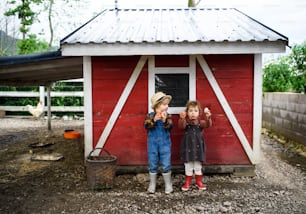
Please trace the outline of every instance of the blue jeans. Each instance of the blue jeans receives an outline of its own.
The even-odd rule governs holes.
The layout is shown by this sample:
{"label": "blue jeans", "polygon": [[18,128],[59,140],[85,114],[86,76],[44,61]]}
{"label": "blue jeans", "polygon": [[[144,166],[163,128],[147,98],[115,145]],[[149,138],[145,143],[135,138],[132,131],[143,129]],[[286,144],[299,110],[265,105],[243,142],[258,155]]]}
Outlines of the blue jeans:
{"label": "blue jeans", "polygon": [[161,165],[163,174],[168,172],[171,171],[171,145],[170,132],[166,130],[165,130],[163,126],[156,126],[156,127],[148,132],[148,152],[149,172],[152,173],[157,173],[158,167],[160,163]]}

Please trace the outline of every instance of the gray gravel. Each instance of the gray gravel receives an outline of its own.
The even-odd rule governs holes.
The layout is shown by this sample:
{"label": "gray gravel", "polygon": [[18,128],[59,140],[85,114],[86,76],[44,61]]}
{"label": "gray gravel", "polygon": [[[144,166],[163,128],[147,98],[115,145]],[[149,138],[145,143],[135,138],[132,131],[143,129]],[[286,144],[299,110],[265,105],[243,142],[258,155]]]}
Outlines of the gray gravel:
{"label": "gray gravel", "polygon": [[[91,198],[90,203],[84,203],[77,212],[84,213],[187,213],[205,213],[203,214],[215,213],[306,213],[306,197],[305,174],[302,170],[279,159],[279,153],[283,151],[281,145],[274,140],[263,134],[261,161],[256,167],[256,177],[234,177],[226,175],[205,176],[204,180],[208,187],[208,191],[199,191],[194,188],[186,193],[179,190],[184,181],[184,175],[179,174],[173,175],[173,181],[175,190],[173,194],[167,196],[163,192],[163,181],[161,175],[158,181],[159,187],[156,194],[151,195],[144,192],[148,184],[148,178],[146,174],[139,174],[135,176],[128,175],[117,178],[117,182],[122,182],[114,190],[107,192],[85,193],[75,196],[75,199],[81,203]],[[123,186],[131,186],[127,190],[123,190]],[[68,207],[66,212],[72,212]]]}
{"label": "gray gravel", "polygon": [[[158,177],[157,193],[153,194],[148,194],[146,190],[148,183],[148,174],[129,175],[120,175],[115,178],[116,183],[114,188],[110,190],[98,191],[90,191],[83,186],[78,189],[66,191],[65,194],[58,193],[58,196],[48,200],[48,196],[44,201],[45,207],[41,208],[42,204],[38,204],[36,210],[32,210],[31,213],[123,213],[202,213],[206,214],[223,213],[302,213],[306,213],[306,175],[304,170],[297,165],[292,166],[284,160],[280,159],[280,153],[287,152],[277,141],[263,133],[261,147],[261,161],[256,167],[256,177],[235,177],[228,175],[204,175],[204,181],[208,188],[206,191],[199,191],[193,187],[190,191],[184,192],[179,190],[184,181],[184,175],[180,174],[173,174],[174,193],[168,195],[164,194],[162,176]],[[29,127],[29,123],[22,124],[20,121],[13,129],[18,129],[18,126]],[[3,124],[3,119],[0,120],[0,131]],[[76,121],[78,126],[84,121]],[[305,163],[306,158],[300,160]],[[11,123],[7,119],[6,124]]]}

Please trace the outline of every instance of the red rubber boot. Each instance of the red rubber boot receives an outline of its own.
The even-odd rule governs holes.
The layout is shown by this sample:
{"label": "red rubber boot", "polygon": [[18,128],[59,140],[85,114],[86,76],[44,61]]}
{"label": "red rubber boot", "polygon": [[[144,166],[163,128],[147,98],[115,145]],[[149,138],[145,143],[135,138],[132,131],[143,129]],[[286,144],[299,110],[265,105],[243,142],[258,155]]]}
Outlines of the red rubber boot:
{"label": "red rubber boot", "polygon": [[181,187],[182,191],[188,191],[192,183],[192,176],[187,176],[186,174],[185,179],[185,183],[182,187],[182,189]]}
{"label": "red rubber boot", "polygon": [[202,183],[202,175],[195,175],[196,181],[196,186],[201,190],[206,190],[206,186]]}

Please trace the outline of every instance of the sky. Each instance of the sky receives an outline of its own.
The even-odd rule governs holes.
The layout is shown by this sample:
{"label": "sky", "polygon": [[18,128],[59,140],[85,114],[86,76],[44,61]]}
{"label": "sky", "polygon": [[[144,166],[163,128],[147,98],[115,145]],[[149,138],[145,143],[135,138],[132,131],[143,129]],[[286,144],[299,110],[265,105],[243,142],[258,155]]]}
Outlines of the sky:
{"label": "sky", "polygon": [[[235,8],[288,38],[289,40],[289,46],[296,44],[302,44],[306,39],[306,26],[305,22],[306,18],[306,0],[201,0],[197,7],[214,8]],[[86,23],[89,20],[104,9],[109,8],[115,8],[115,1],[117,4],[118,8],[187,8],[188,0],[81,0],[81,5],[76,13],[73,9],[68,12],[69,7],[64,1],[57,0],[56,2],[67,11],[60,11],[58,15],[59,19],[55,27],[59,29],[56,31],[57,43],[66,36],[82,24]],[[40,18],[40,22],[36,24],[31,28],[31,32],[38,34],[39,32],[43,36],[48,37],[48,23],[46,19]],[[70,17],[65,19],[65,13],[71,13]],[[289,47],[286,54],[290,51]],[[46,38],[44,39],[47,41],[50,39]],[[0,0],[0,7],[2,2],[1,0]],[[60,2],[64,2],[61,6]]]}

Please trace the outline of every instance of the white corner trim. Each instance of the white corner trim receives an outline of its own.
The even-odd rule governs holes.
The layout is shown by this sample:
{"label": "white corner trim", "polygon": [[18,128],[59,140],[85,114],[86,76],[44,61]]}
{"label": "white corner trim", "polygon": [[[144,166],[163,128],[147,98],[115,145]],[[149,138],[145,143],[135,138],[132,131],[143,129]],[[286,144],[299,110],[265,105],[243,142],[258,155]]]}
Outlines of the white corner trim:
{"label": "white corner trim", "polygon": [[251,163],[253,164],[254,162],[253,152],[245,135],[233,112],[226,99],[214,76],[211,70],[206,61],[202,55],[197,55],[197,59],[201,67],[209,82],[221,105],[231,124],[241,143]]}
{"label": "white corner trim", "polygon": [[260,157],[260,143],[261,137],[262,117],[262,55],[260,54],[255,54],[254,57],[254,89],[253,94],[254,98],[253,103],[253,150],[254,164],[259,163]]}
{"label": "white corner trim", "polygon": [[150,98],[152,97],[155,92],[155,76],[154,78],[155,72],[155,56],[149,56],[148,59],[148,112],[152,111],[151,110],[151,102]]}
{"label": "white corner trim", "polygon": [[87,56],[83,56],[83,71],[84,83],[83,81],[84,87],[84,138],[84,152],[85,158],[87,157],[90,152],[93,148],[93,143],[92,145],[93,139],[93,134],[92,129],[93,131],[92,122],[92,66],[91,57]]}
{"label": "white corner trim", "polygon": [[[141,56],[135,68],[120,97],[106,125],[106,126],[103,131],[95,148],[103,148],[106,141],[117,119],[119,115],[135,84],[142,70],[142,69],[146,62],[148,58],[147,56]],[[96,150],[93,153],[93,155],[98,155],[100,151]]]}
{"label": "white corner trim", "polygon": [[192,100],[196,100],[196,55],[190,55],[189,60],[189,78],[189,90],[190,88],[189,95],[189,99]]}

